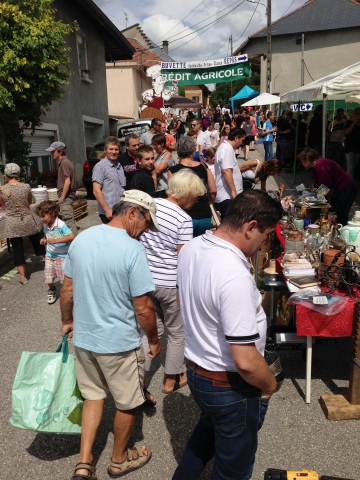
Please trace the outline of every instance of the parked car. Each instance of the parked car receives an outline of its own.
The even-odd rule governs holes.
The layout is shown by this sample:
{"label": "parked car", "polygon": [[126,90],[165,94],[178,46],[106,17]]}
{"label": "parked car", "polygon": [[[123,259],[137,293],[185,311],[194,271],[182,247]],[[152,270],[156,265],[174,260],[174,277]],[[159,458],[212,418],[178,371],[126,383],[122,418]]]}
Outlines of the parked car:
{"label": "parked car", "polygon": [[141,134],[146,132],[150,129],[151,125],[152,118],[144,119],[140,119],[132,122],[129,122],[118,125],[117,130],[117,135],[119,139],[124,141],[125,136],[131,134],[135,134],[140,138]]}
{"label": "parked car", "polygon": [[[92,171],[96,163],[97,163],[104,152],[104,141],[96,143],[90,152],[83,166],[83,184],[86,189],[88,197],[93,197],[92,175]],[[144,119],[136,120],[132,122],[128,122],[118,125],[117,130],[117,135],[120,141],[120,153],[125,152],[125,136],[134,133],[140,137],[142,133],[147,132],[150,128],[152,118],[148,119]]]}

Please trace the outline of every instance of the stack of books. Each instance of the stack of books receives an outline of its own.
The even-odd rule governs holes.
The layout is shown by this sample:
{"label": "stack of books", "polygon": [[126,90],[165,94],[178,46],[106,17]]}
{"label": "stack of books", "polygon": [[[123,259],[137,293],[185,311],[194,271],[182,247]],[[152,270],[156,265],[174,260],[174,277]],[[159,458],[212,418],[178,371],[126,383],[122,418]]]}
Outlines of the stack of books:
{"label": "stack of books", "polygon": [[315,277],[316,273],[310,262],[304,259],[298,259],[296,260],[282,263],[283,271],[284,276],[288,278],[289,282],[299,288],[305,288],[318,285],[317,279]]}
{"label": "stack of books", "polygon": [[304,259],[299,259],[289,262],[285,262],[281,264],[283,268],[283,273],[285,277],[290,277],[311,276],[315,276],[316,273],[312,266],[310,262]]}

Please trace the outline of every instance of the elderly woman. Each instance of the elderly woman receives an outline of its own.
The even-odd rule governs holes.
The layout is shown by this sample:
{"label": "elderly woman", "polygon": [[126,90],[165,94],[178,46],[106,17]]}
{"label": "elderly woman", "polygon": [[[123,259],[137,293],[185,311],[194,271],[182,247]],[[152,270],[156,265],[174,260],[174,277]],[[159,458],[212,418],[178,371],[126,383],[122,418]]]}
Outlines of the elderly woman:
{"label": "elderly woman", "polygon": [[38,227],[30,210],[30,205],[32,202],[32,197],[30,185],[18,182],[20,174],[20,167],[14,163],[9,163],[5,165],[5,172],[7,185],[0,187],[0,206],[5,207],[6,211],[5,236],[10,239],[14,255],[14,262],[20,276],[19,282],[23,285],[27,284],[27,279],[25,273],[25,260],[23,242],[23,237],[28,237],[32,244],[35,255],[40,256],[45,256],[45,247],[39,243],[41,239]]}
{"label": "elderly woman", "polygon": [[[165,366],[165,381],[163,389],[163,393],[167,394],[171,393],[187,384],[186,374],[182,372],[184,357],[184,328],[176,296],[177,258],[182,246],[193,238],[193,228],[191,218],[185,211],[190,209],[206,191],[204,184],[190,169],[185,169],[175,174],[169,179],[167,199],[156,198],[157,210],[156,216],[160,231],[155,233],[151,231],[143,234],[140,239],[146,250],[150,270],[156,287],[155,291],[150,294],[156,309],[158,333],[161,337],[166,326],[168,333]],[[150,352],[146,337],[143,333],[142,340],[145,353]],[[155,403],[152,395],[145,390],[146,397],[148,403]],[[150,371],[151,359],[146,356],[145,365],[145,370]]]}
{"label": "elderly woman", "polygon": [[193,236],[195,237],[203,234],[211,228],[211,212],[209,204],[209,197],[213,203],[215,199],[217,191],[214,178],[207,166],[203,163],[197,162],[193,159],[196,147],[196,143],[192,138],[187,136],[179,140],[177,144],[177,152],[179,160],[179,164],[169,168],[168,177],[170,179],[172,175],[185,169],[190,169],[200,178],[204,185],[206,185],[209,196],[207,195],[206,190],[204,195],[200,197],[198,202],[193,205],[191,209],[185,209],[192,219],[193,225]]}
{"label": "elderly woman", "polygon": [[337,221],[343,225],[347,224],[350,210],[356,198],[358,192],[358,188],[356,183],[351,176],[342,169],[335,161],[320,157],[316,150],[310,148],[306,148],[297,156],[306,170],[312,168],[314,169],[314,177],[313,186],[316,188],[322,184],[331,189],[327,195],[328,200],[331,201],[332,205],[335,209],[337,216]]}

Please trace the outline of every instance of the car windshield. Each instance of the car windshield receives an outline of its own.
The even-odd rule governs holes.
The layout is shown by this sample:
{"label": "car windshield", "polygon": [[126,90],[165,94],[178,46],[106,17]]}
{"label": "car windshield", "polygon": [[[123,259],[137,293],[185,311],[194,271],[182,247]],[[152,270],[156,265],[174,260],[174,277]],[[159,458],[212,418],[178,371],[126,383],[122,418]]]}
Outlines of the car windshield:
{"label": "car windshield", "polygon": [[118,132],[118,136],[119,138],[123,138],[126,136],[130,134],[135,134],[139,137],[140,137],[142,133],[146,133],[150,128],[150,127],[149,123],[135,123],[133,124],[129,124],[125,126],[121,127],[120,126]]}

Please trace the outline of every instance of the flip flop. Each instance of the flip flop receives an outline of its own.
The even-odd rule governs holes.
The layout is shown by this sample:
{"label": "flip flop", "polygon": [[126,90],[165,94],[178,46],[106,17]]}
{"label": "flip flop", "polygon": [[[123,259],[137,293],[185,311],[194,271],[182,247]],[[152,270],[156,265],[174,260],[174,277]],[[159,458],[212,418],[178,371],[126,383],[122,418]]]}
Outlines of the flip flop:
{"label": "flip flop", "polygon": [[[148,455],[145,455],[142,451],[140,447],[135,447],[131,449],[127,449],[127,453],[126,457],[124,461],[120,463],[111,461],[108,467],[107,472],[110,478],[119,478],[124,475],[140,468],[147,464],[150,460],[152,455],[150,448],[146,446],[147,451]],[[115,473],[109,468],[111,467],[115,468],[121,471],[119,473]],[[134,457],[133,450],[136,450],[137,454],[136,458]]]}

